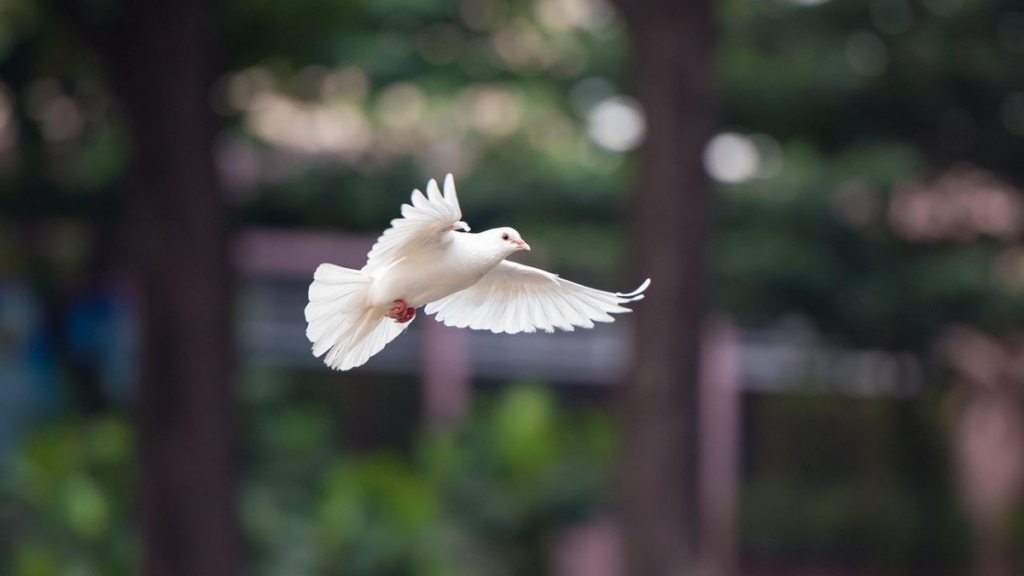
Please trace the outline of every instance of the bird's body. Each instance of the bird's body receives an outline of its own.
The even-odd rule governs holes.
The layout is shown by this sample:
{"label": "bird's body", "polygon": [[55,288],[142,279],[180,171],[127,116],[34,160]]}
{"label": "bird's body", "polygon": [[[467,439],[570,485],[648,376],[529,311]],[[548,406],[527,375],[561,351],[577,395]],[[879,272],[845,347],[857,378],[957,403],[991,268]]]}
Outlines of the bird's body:
{"label": "bird's body", "polygon": [[437,248],[419,251],[386,268],[375,273],[373,285],[370,290],[371,305],[388,308],[397,300],[403,300],[409,308],[418,308],[472,286],[501,261],[479,253],[478,244],[474,242],[476,234],[451,231],[447,231]]}
{"label": "bird's body", "polygon": [[631,294],[609,293],[566,281],[544,271],[504,260],[515,251],[531,249],[513,228],[497,228],[474,235],[463,221],[451,174],[447,176],[443,197],[434,180],[430,180],[426,197],[417,189],[412,195],[412,205],[402,205],[402,216],[380,237],[368,255],[367,264],[359,271],[323,263],[315,272],[306,309],[307,333],[315,356],[325,355],[325,364],[343,371],[361,365],[406,329],[420,307],[447,325],[511,333],[594,327],[594,322],[612,322],[610,314],[630,311],[621,305],[641,299],[649,280]]}

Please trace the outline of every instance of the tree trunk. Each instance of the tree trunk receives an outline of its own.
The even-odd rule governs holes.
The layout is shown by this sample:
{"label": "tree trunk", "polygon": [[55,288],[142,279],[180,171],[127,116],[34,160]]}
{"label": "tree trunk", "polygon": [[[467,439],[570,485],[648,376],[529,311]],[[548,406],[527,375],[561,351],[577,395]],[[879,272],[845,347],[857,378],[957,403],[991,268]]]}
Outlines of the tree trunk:
{"label": "tree trunk", "polygon": [[143,535],[143,573],[147,576],[230,576],[238,572],[239,538],[234,503],[235,460],[233,450],[233,370],[231,274],[228,253],[228,213],[218,186],[212,152],[215,123],[208,103],[215,69],[213,30],[216,4],[205,0],[155,2],[127,1],[116,54],[111,54],[116,92],[126,109],[134,143],[128,216],[133,245],[142,332],[138,417]]}
{"label": "tree trunk", "polygon": [[633,373],[622,393],[624,437],[620,484],[627,575],[634,576],[673,576],[696,572],[699,559],[698,444],[698,384],[701,327],[705,316],[712,192],[702,165],[702,151],[715,126],[713,67],[714,20],[711,0],[619,2],[631,34],[635,92],[646,113],[648,132],[640,162],[631,215],[632,262],[640,274],[653,276],[652,286],[634,315],[636,334]]}

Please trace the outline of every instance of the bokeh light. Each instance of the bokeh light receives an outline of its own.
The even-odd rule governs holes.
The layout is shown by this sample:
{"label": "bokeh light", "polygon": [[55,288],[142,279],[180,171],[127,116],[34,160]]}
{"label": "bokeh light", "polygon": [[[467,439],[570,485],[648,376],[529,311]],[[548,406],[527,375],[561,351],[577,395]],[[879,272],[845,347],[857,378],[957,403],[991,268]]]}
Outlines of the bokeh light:
{"label": "bokeh light", "polygon": [[601,101],[594,105],[589,112],[587,118],[587,132],[592,141],[603,148],[616,152],[623,152],[637,148],[643,141],[646,131],[646,121],[639,103],[632,98],[621,96],[615,96]]}

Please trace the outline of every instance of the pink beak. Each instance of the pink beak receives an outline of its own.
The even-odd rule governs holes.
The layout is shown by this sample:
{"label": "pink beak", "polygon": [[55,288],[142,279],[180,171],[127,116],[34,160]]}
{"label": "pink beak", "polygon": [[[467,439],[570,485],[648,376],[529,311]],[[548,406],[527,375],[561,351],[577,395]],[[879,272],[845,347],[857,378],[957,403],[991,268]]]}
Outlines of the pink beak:
{"label": "pink beak", "polygon": [[524,241],[520,239],[521,240],[515,240],[513,243],[518,246],[520,250],[524,250],[529,251],[531,250],[530,246]]}

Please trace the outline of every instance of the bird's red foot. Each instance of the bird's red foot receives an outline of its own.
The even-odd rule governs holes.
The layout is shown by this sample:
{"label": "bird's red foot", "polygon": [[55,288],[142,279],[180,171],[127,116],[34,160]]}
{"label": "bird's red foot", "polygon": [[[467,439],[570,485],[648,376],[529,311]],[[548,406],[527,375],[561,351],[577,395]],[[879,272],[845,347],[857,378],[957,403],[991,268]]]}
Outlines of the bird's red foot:
{"label": "bird's red foot", "polygon": [[387,316],[399,323],[406,323],[412,320],[416,314],[416,309],[408,306],[403,300],[396,300],[393,305],[388,311]]}

